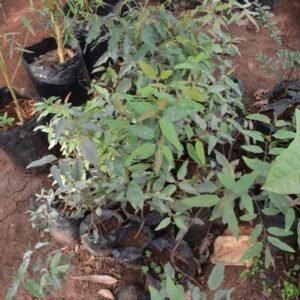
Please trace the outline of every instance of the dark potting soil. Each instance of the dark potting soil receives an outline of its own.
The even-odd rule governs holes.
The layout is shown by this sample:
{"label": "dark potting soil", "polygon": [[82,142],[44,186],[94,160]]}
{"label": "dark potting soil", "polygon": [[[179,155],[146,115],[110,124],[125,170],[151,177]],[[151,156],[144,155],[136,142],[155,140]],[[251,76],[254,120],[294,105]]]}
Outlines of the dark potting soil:
{"label": "dark potting soil", "polygon": [[107,233],[112,231],[118,228],[119,223],[117,219],[115,217],[111,217],[111,218],[104,221],[98,224],[97,223],[97,227],[99,231],[99,232],[103,233]]}
{"label": "dark potting soil", "polygon": [[[20,124],[16,110],[15,105],[13,101],[10,102],[10,103],[5,106],[1,109],[0,110],[0,116],[4,115],[6,112],[8,117],[13,118],[14,118],[12,125],[8,126],[0,127],[0,131],[8,130],[18,126]],[[34,113],[34,105],[37,101],[30,99],[25,99],[23,100],[18,100],[22,110],[23,116],[25,120],[29,120],[33,117]]]}
{"label": "dark potting soil", "polygon": [[[48,52],[48,53],[40,55],[39,57],[35,59],[35,61],[31,64],[34,66],[51,66],[51,65],[59,63],[59,57],[56,49],[53,50]],[[75,56],[75,52],[71,49],[64,48],[64,53],[66,61],[70,59]]]}
{"label": "dark potting soil", "polygon": [[133,227],[135,228],[129,228],[125,235],[122,238],[119,243],[119,247],[120,247],[124,248],[133,246],[134,247],[140,247],[144,246],[147,242],[149,237],[148,237],[141,229],[139,233],[139,228],[137,227],[138,228]]}
{"label": "dark potting soil", "polygon": [[[171,252],[169,249],[165,249],[161,252],[153,250],[147,250],[151,252],[151,253],[150,257],[146,257],[146,253],[145,251],[144,260],[144,265],[148,266],[149,268],[150,275],[157,279],[161,279],[159,277],[160,273],[158,269],[155,269],[155,266],[159,266],[162,274],[165,265],[171,262],[172,250]],[[189,264],[188,263],[184,258],[179,256],[175,253],[174,256],[174,262],[173,262],[176,268],[176,272],[177,274],[181,273],[182,275],[187,273],[189,268]]]}

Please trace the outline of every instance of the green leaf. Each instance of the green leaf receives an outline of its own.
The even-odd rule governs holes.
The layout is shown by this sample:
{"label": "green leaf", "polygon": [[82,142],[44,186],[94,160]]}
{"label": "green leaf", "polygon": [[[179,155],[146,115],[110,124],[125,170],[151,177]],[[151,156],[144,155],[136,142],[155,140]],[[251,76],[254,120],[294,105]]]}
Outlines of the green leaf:
{"label": "green leaf", "polygon": [[[21,16],[20,19],[22,22],[24,27],[34,36],[35,36],[35,33],[31,24],[31,21],[24,16]],[[0,5],[1,7],[1,3]]]}
{"label": "green leaf", "polygon": [[233,190],[235,184],[235,180],[231,176],[221,173],[217,173],[217,176],[223,186],[230,190]]}
{"label": "green leaf", "polygon": [[167,217],[163,219],[155,229],[155,231],[158,231],[165,228],[171,223],[171,218],[169,217]]}
{"label": "green leaf", "polygon": [[235,194],[240,195],[246,193],[248,193],[248,191],[253,185],[258,175],[258,173],[256,172],[252,172],[252,173],[244,175],[242,175],[241,179],[240,179],[236,182],[234,186],[233,191]]}
{"label": "green leaf", "polygon": [[258,243],[248,249],[241,258],[240,261],[243,262],[249,259],[251,259],[255,257],[260,257],[261,251],[262,253],[263,244],[262,242],[258,242]]}
{"label": "green leaf", "polygon": [[271,234],[276,236],[281,237],[289,236],[293,234],[293,232],[284,230],[285,229],[274,227],[271,227],[267,228],[267,231]]}
{"label": "green leaf", "polygon": [[159,121],[160,126],[162,133],[165,137],[178,151],[178,152],[182,152],[182,146],[180,142],[177,134],[176,129],[173,124],[173,123],[168,120],[164,118],[161,118]]}
{"label": "green leaf", "polygon": [[294,253],[295,251],[295,250],[285,243],[281,241],[277,238],[269,236],[268,237],[268,241],[275,246],[281,250],[288,252]]}
{"label": "green leaf", "polygon": [[247,213],[249,214],[246,214],[242,216],[239,218],[241,221],[248,222],[254,220],[257,216],[257,214],[253,214]]}
{"label": "green leaf", "polygon": [[253,140],[258,141],[264,142],[264,138],[262,134],[263,133],[257,132],[259,131],[243,130],[243,134],[252,138]]}
{"label": "green leaf", "polygon": [[262,122],[267,124],[271,124],[271,121],[269,117],[265,115],[255,113],[255,114],[248,115],[246,118],[250,120],[253,120]]}
{"label": "green leaf", "polygon": [[80,144],[79,148],[87,160],[97,168],[99,165],[99,159],[96,147],[95,146],[91,140],[87,139]]}
{"label": "green leaf", "polygon": [[152,80],[156,80],[157,78],[155,69],[154,69],[148,64],[142,61],[139,61],[138,63],[143,72],[148,78]]}
{"label": "green leaf", "polygon": [[53,268],[57,266],[60,262],[62,256],[61,252],[57,252],[52,258],[50,264],[50,268]]}
{"label": "green leaf", "polygon": [[193,100],[200,102],[204,102],[205,98],[205,93],[201,92],[196,88],[190,87],[184,87],[183,89],[182,87],[183,94],[189,98],[191,98]]}
{"label": "green leaf", "polygon": [[177,178],[178,180],[182,180],[186,177],[187,173],[187,167],[189,162],[187,159],[182,165],[179,170],[177,174]]}
{"label": "green leaf", "polygon": [[45,156],[42,158],[38,160],[34,161],[31,163],[26,167],[27,169],[35,167],[37,167],[52,163],[53,161],[57,160],[57,157],[51,154],[46,156]]}
{"label": "green leaf", "polygon": [[174,218],[174,222],[179,229],[182,230],[187,230],[187,227],[182,216],[175,216]]}
{"label": "green leaf", "polygon": [[272,262],[272,257],[270,249],[267,247],[265,250],[265,262],[264,264],[266,269],[268,269],[270,266]]}
{"label": "green leaf", "polygon": [[128,166],[137,163],[142,160],[144,160],[152,156],[155,152],[156,145],[151,143],[147,143],[143,144],[133,151],[129,157],[127,159],[125,165]]}
{"label": "green leaf", "polygon": [[165,80],[169,78],[173,73],[173,71],[171,70],[163,70],[160,75],[160,78],[163,80]]}
{"label": "green leaf", "polygon": [[298,236],[297,240],[298,244],[298,248],[300,248],[300,221],[299,219],[297,226],[297,238]]}
{"label": "green leaf", "polygon": [[197,139],[195,146],[196,152],[198,157],[200,161],[203,166],[205,165],[205,154],[204,147],[202,141],[198,140]]}
{"label": "green leaf", "polygon": [[295,133],[290,131],[281,129],[280,131],[279,129],[276,133],[275,132],[272,136],[277,139],[283,140],[290,139],[294,139],[296,135]]}
{"label": "green leaf", "polygon": [[157,175],[159,172],[162,166],[163,160],[163,152],[161,148],[159,148],[155,153],[154,170],[155,174]]}
{"label": "green leaf", "polygon": [[244,194],[240,197],[241,199],[241,201],[244,207],[249,213],[249,214],[253,215],[254,214],[254,210],[253,201],[251,197],[250,197],[248,193]]}
{"label": "green leaf", "polygon": [[262,224],[257,224],[254,229],[250,236],[249,241],[249,243],[254,243],[261,234],[263,229],[263,228]]}
{"label": "green leaf", "polygon": [[220,202],[220,198],[218,196],[214,195],[210,195],[206,194],[208,195],[201,195],[183,199],[184,200],[179,201],[180,203],[181,204],[190,208],[197,207],[210,207],[214,206]]}
{"label": "green leaf", "polygon": [[250,159],[246,157],[243,156],[243,159],[247,166],[252,170],[258,172],[261,176],[266,177],[271,166],[269,163],[261,161],[262,160],[256,159]]}
{"label": "green leaf", "polygon": [[225,267],[223,263],[218,263],[213,269],[208,279],[208,286],[210,290],[214,290],[218,289],[221,285],[224,279],[224,273]]}
{"label": "green leaf", "polygon": [[164,157],[166,158],[168,162],[172,169],[173,167],[174,169],[174,160],[173,155],[170,149],[168,149],[170,148],[164,145],[162,145],[161,148],[163,152]]}
{"label": "green leaf", "polygon": [[190,157],[196,162],[200,165],[201,165],[201,162],[196,151],[195,147],[191,144],[188,143],[187,146],[187,150]]}
{"label": "green leaf", "polygon": [[133,207],[135,209],[139,208],[142,209],[144,205],[144,195],[142,190],[140,186],[136,183],[132,181],[131,181],[128,186],[128,187],[126,195],[128,201]]}
{"label": "green leaf", "polygon": [[243,149],[248,152],[257,153],[255,154],[263,153],[264,151],[261,147],[254,145],[246,145],[242,146]]}
{"label": "green leaf", "polygon": [[295,217],[295,212],[293,208],[289,208],[291,209],[288,209],[288,211],[285,215],[285,230],[288,231],[290,230],[295,220],[296,216]]}
{"label": "green leaf", "polygon": [[32,296],[39,298],[41,298],[43,297],[43,293],[41,288],[39,282],[36,282],[38,281],[31,279],[29,279],[25,281],[24,286],[25,290],[29,292]]}
{"label": "green leaf", "polygon": [[230,202],[228,201],[226,201],[224,206],[223,213],[223,221],[226,225],[227,223],[230,230],[233,234],[234,236],[237,240],[239,239],[239,235],[238,222],[237,218],[234,212],[234,210]]}
{"label": "green leaf", "polygon": [[141,125],[129,125],[127,128],[129,132],[138,137],[142,139],[149,140],[154,139],[155,135],[154,130],[151,128],[147,126]]}

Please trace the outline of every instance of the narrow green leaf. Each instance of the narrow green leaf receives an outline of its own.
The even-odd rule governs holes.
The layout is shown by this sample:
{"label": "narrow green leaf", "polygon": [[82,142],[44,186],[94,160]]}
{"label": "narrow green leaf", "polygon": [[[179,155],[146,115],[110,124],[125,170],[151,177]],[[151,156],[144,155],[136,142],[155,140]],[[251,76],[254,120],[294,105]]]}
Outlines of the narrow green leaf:
{"label": "narrow green leaf", "polygon": [[165,228],[171,223],[171,218],[169,217],[167,217],[163,219],[155,229],[155,231],[158,231]]}
{"label": "narrow green leaf", "polygon": [[262,253],[263,244],[262,242],[258,242],[258,243],[248,249],[245,254],[244,254],[240,260],[242,262],[247,261],[245,260],[251,259],[255,257],[260,257],[261,251]]}
{"label": "narrow green leaf", "polygon": [[180,142],[177,134],[176,129],[172,122],[164,118],[161,118],[159,122],[162,133],[165,137],[178,151],[178,152],[182,152],[182,146]]}
{"label": "narrow green leaf", "polygon": [[148,78],[152,80],[156,80],[157,78],[156,72],[155,69],[153,69],[150,65],[145,62],[141,61],[138,62],[138,63],[143,72]]}
{"label": "narrow green leaf", "polygon": [[270,266],[272,262],[272,257],[270,249],[267,247],[265,251],[265,260],[264,264],[266,269],[268,269]]}
{"label": "narrow green leaf", "polygon": [[253,120],[262,122],[267,124],[271,124],[271,121],[269,117],[265,115],[255,113],[255,114],[248,115],[246,118],[250,120]]}
{"label": "narrow green leaf", "polygon": [[186,177],[187,173],[187,167],[189,162],[187,159],[182,165],[177,173],[177,178],[178,180],[182,180]]}
{"label": "narrow green leaf", "polygon": [[242,147],[245,151],[257,154],[263,153],[264,151],[261,147],[254,145],[243,145]]}
{"label": "narrow green leaf", "polygon": [[171,70],[163,70],[160,75],[160,78],[163,80],[165,80],[169,78],[173,73],[173,71]]}
{"label": "narrow green leaf", "polygon": [[249,239],[249,243],[254,243],[261,234],[263,229],[263,228],[262,224],[257,224],[254,229]]}
{"label": "narrow green leaf", "polygon": [[289,236],[293,234],[293,232],[284,230],[284,229],[276,227],[268,227],[267,230],[270,234],[280,237],[282,237]]}
{"label": "narrow green leaf", "polygon": [[205,154],[204,147],[202,141],[201,141],[197,139],[195,146],[196,152],[199,159],[203,166],[205,165]]}
{"label": "narrow green leaf", "polygon": [[277,238],[269,236],[268,237],[268,241],[275,246],[281,250],[293,253],[295,252],[295,250],[285,243],[281,241]]}
{"label": "narrow green leaf", "polygon": [[132,205],[134,209],[138,208],[142,209],[144,205],[144,195],[142,190],[140,186],[136,183],[132,181],[131,181],[128,186],[127,193],[126,192],[127,200],[131,205]]}
{"label": "narrow green leaf", "polygon": [[125,165],[128,166],[137,163],[150,157],[155,153],[155,148],[156,148],[155,144],[150,143],[147,143],[143,144],[133,151],[129,157],[127,159]]}
{"label": "narrow green leaf", "polygon": [[214,195],[199,195],[201,196],[197,196],[183,199],[184,200],[178,201],[183,205],[191,208],[196,207],[210,207],[214,206],[220,202],[220,198],[218,196]]}
{"label": "narrow green leaf", "polygon": [[218,289],[221,285],[224,279],[224,273],[225,267],[223,263],[218,263],[213,269],[208,279],[208,286],[210,290],[214,290]]}

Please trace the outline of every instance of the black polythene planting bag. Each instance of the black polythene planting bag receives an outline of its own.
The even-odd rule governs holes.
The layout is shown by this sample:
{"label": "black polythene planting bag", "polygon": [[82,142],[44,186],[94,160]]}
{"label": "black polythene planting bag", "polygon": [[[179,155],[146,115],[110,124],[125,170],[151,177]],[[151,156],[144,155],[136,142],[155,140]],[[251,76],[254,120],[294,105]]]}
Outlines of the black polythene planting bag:
{"label": "black polythene planting bag", "polygon": [[73,47],[69,47],[76,53],[73,57],[66,60],[64,64],[57,63],[46,65],[40,65],[32,64],[42,55],[44,55],[53,50],[57,49],[57,45],[54,38],[47,38],[34,45],[26,48],[26,50],[23,54],[23,63],[25,68],[37,90],[40,96],[40,97],[47,98],[54,96],[64,99],[69,95],[68,101],[77,106],[83,104],[88,100],[89,94],[90,79],[83,57],[82,52],[79,46]]}
{"label": "black polythene planting bag", "polygon": [[[9,130],[0,131],[0,148],[6,152],[17,165],[23,168],[27,168],[25,167],[32,162],[41,158],[48,152],[48,143],[47,134],[43,132],[39,131],[34,131],[34,128],[46,122],[46,120],[37,121],[37,117],[33,117],[33,118],[25,122],[22,126],[18,126],[13,128]],[[8,89],[6,88],[0,88],[0,109],[1,109],[12,101],[12,99]],[[24,97],[20,97],[18,98],[24,99]]]}

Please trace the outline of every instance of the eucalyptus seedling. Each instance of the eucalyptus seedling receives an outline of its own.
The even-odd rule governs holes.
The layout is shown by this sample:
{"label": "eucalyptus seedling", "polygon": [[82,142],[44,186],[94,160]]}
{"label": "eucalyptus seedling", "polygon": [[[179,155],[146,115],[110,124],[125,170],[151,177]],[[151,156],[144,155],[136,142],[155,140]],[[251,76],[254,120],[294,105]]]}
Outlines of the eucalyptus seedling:
{"label": "eucalyptus seedling", "polygon": [[3,77],[7,87],[9,90],[14,103],[16,112],[20,123],[23,124],[24,122],[24,118],[22,110],[17,98],[16,94],[12,86],[12,80],[9,74],[4,56],[3,51],[3,46],[7,43],[12,43],[12,46],[16,43],[14,39],[9,39],[12,34],[8,33],[0,36],[1,41],[0,50],[0,71]]}

